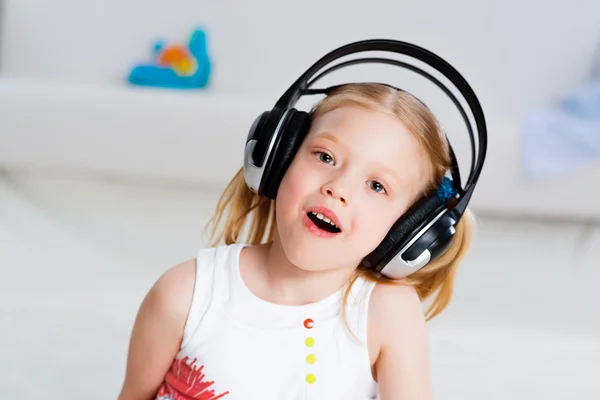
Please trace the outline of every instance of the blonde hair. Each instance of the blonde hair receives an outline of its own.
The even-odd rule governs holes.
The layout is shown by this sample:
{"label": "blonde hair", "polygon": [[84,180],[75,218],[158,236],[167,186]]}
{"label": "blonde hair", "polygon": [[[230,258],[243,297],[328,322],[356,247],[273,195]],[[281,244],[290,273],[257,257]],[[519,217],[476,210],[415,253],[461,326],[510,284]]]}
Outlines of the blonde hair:
{"label": "blonde hair", "polygon": [[[398,117],[415,137],[428,155],[431,173],[423,188],[423,194],[437,187],[450,167],[450,158],[448,145],[444,135],[436,119],[426,106],[410,94],[380,84],[348,84],[334,90],[311,110],[311,118],[315,119],[335,109],[346,106],[358,106],[369,110],[382,112]],[[241,168],[227,186],[219,200],[215,213],[207,225],[212,227],[212,245],[216,245],[220,242],[230,244],[238,242],[245,228],[247,228],[245,242],[255,245],[273,240],[275,232],[275,201],[255,194],[246,185]],[[443,311],[451,301],[457,269],[470,245],[473,226],[473,217],[468,209],[456,226],[456,231],[452,244],[444,254],[420,270],[401,280],[393,281],[360,265],[353,273],[350,283],[361,277],[373,281],[389,284],[400,284],[413,286],[422,302],[433,299],[425,313],[428,321]],[[347,301],[351,286],[349,284],[344,297],[344,305]]]}

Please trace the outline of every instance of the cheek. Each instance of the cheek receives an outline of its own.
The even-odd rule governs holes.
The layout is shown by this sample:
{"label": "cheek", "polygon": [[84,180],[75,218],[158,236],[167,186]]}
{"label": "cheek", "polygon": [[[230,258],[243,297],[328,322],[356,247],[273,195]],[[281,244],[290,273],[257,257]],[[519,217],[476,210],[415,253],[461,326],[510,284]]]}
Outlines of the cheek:
{"label": "cheek", "polygon": [[361,210],[360,217],[355,222],[355,227],[360,234],[361,239],[369,249],[368,250],[370,251],[380,244],[398,218],[399,212],[393,212],[390,207],[380,206],[376,207],[368,207],[368,210]]}
{"label": "cheek", "polygon": [[310,190],[311,182],[311,172],[306,163],[302,161],[294,160],[286,172],[279,187],[278,197],[281,195],[288,199],[293,199],[303,195]]}
{"label": "cheek", "polygon": [[296,163],[292,163],[286,172],[279,187],[277,196],[276,209],[278,215],[286,215],[295,210],[297,210],[299,203],[307,195],[308,189],[308,185],[305,178],[305,174],[303,174],[301,166]]}
{"label": "cheek", "polygon": [[294,175],[294,171],[290,169],[286,173],[283,178],[278,190],[277,199],[283,202],[288,202],[296,197],[299,190],[298,182]]}

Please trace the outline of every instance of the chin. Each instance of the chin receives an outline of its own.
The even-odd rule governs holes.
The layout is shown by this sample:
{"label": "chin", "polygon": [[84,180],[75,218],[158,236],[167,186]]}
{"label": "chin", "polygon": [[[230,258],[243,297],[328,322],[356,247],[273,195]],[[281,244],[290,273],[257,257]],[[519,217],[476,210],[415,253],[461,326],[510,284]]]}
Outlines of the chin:
{"label": "chin", "polygon": [[282,242],[283,249],[288,260],[295,266],[303,271],[314,272],[332,270],[346,268],[350,266],[357,266],[363,257],[350,257],[347,251],[343,252],[335,248],[336,246],[326,243],[310,243],[313,241],[299,241],[294,239]]}
{"label": "chin", "polygon": [[323,258],[322,251],[317,250],[314,246],[311,246],[304,243],[299,243],[293,240],[287,241],[288,243],[284,239],[282,246],[286,256],[290,263],[302,270],[309,271],[314,271],[323,270],[325,265],[329,264],[330,260]]}
{"label": "chin", "polygon": [[[366,240],[361,240],[357,237],[353,237],[342,232],[339,237],[323,238],[316,236],[307,229],[302,221],[303,214],[290,216],[279,212],[277,222],[278,230],[276,239],[279,243],[288,261],[299,269],[305,271],[313,272],[344,269],[356,268],[362,260],[371,251],[366,247],[375,247],[376,243],[366,243]],[[370,236],[369,241],[374,240]]]}

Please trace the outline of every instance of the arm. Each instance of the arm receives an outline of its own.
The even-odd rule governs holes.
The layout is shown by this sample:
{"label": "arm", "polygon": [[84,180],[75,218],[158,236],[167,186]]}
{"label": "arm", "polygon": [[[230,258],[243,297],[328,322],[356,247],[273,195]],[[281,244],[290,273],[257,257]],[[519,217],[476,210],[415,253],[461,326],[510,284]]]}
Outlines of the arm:
{"label": "arm", "polygon": [[142,302],[135,321],[130,341],[125,380],[121,391],[118,400],[146,400],[153,399],[159,387],[162,383],[180,347],[183,335],[184,328],[191,302],[195,280],[195,260],[191,260],[174,267],[161,276],[150,290]]}
{"label": "arm", "polygon": [[375,365],[381,400],[432,400],[430,376],[428,335],[425,319],[418,296],[412,287],[404,286],[378,285],[373,294],[374,327],[381,336],[381,344],[379,356]]}

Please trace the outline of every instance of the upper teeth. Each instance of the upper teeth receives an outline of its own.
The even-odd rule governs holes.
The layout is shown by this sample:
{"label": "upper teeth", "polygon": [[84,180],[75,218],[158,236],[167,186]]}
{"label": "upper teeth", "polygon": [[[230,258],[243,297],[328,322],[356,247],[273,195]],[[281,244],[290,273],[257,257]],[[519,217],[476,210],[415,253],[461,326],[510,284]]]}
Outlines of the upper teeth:
{"label": "upper teeth", "polygon": [[320,212],[316,213],[311,211],[311,214],[315,215],[317,218],[322,220],[332,225],[333,226],[337,227],[329,218],[325,216],[321,213]]}

